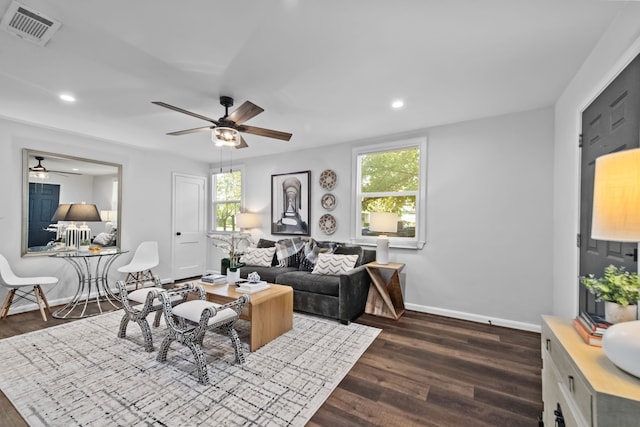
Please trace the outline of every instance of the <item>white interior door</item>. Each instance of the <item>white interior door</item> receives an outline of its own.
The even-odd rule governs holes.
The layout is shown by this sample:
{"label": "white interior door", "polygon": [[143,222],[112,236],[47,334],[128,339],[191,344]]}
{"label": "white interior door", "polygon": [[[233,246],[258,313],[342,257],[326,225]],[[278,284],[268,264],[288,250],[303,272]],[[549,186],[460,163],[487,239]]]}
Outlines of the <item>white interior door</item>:
{"label": "white interior door", "polygon": [[173,279],[178,280],[202,275],[205,271],[206,251],[206,192],[206,177],[184,175],[173,173],[173,223],[172,258],[173,262],[172,271]]}

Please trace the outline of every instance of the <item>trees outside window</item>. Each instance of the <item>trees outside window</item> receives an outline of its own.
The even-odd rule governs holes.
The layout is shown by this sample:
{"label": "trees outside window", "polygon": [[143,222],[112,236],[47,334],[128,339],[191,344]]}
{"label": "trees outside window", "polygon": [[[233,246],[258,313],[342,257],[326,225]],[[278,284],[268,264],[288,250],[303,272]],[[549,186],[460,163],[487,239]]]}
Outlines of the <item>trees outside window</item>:
{"label": "trees outside window", "polygon": [[221,172],[212,174],[212,227],[212,231],[219,232],[233,232],[238,230],[235,227],[235,215],[241,211],[242,187],[242,171],[239,170]]}
{"label": "trees outside window", "polygon": [[398,214],[398,231],[394,233],[386,233],[397,246],[411,246],[424,244],[424,193],[426,166],[426,141],[419,139],[354,149],[355,191],[355,240],[362,242],[380,234],[369,229],[369,217],[371,212],[389,212]]}

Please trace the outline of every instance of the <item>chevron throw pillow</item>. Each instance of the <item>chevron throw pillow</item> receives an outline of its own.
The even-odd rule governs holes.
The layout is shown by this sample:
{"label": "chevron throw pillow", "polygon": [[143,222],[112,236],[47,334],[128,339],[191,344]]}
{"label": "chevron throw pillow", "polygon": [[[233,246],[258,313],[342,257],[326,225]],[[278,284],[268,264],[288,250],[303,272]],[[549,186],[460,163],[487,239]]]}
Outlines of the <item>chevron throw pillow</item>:
{"label": "chevron throw pillow", "polygon": [[358,255],[340,255],[324,253],[318,254],[318,259],[312,273],[313,274],[339,275],[347,272],[353,269],[358,258]]}
{"label": "chevron throw pillow", "polygon": [[275,253],[276,249],[275,247],[265,248],[255,248],[249,247],[241,257],[239,261],[247,265],[252,265],[256,266],[267,267],[271,266],[273,257]]}

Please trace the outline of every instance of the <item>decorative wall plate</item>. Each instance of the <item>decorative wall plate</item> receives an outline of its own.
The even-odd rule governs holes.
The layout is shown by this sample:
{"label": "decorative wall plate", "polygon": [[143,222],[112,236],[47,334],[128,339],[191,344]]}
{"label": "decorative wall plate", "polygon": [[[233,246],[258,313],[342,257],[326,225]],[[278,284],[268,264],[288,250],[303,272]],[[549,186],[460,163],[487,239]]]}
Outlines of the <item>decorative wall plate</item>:
{"label": "decorative wall plate", "polygon": [[321,201],[321,206],[325,209],[330,211],[334,209],[336,204],[336,200],[334,195],[329,193],[327,193],[322,196]]}
{"label": "decorative wall plate", "polygon": [[320,217],[319,224],[320,230],[324,233],[328,235],[333,234],[336,230],[337,225],[336,220],[331,214],[325,214]]}
{"label": "decorative wall plate", "polygon": [[321,173],[319,181],[322,188],[328,190],[332,190],[335,186],[337,182],[337,178],[336,174],[333,170],[327,169]]}

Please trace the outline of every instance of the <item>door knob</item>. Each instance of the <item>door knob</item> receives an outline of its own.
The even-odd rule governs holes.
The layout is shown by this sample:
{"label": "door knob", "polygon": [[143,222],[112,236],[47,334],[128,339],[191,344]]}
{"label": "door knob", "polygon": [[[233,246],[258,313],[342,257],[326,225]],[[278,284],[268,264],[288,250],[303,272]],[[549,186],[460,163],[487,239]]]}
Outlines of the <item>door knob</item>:
{"label": "door knob", "polygon": [[177,237],[178,236],[181,236],[181,232],[176,232]]}

